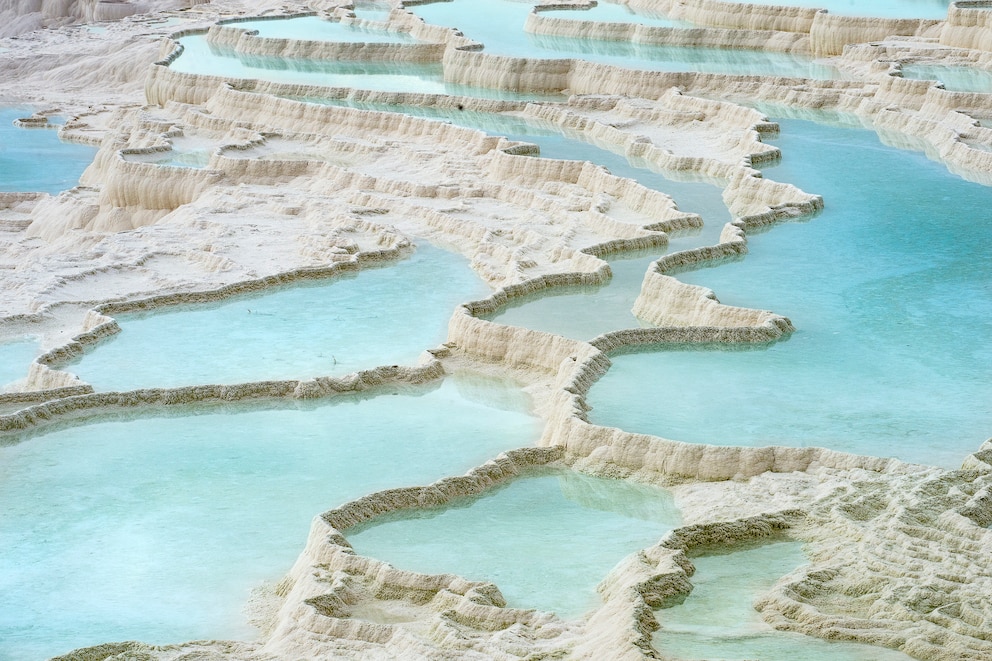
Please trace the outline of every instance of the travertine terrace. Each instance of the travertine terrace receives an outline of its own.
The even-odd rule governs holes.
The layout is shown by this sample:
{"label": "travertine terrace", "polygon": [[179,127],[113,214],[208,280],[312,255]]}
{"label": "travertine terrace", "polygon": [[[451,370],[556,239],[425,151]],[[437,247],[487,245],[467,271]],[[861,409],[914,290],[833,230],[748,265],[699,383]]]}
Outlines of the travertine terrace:
{"label": "travertine terrace", "polygon": [[[538,7],[525,28],[535,34],[795,52],[826,58],[847,75],[842,81],[635,71],[573,59],[547,61],[492,55],[462,34],[427,24],[397,4],[381,27],[408,33],[420,41],[409,44],[338,44],[261,38],[237,28],[238,17],[316,14],[332,20],[359,23],[350,5],[321,0],[309,4],[242,0],[42,3],[0,0],[0,95],[39,107],[26,123],[44,127],[47,115],[68,115],[61,136],[101,147],[79,186],[58,196],[0,193],[0,340],[39,334],[45,352],[1,399],[0,432],[8,436],[96,414],[205,401],[320,397],[438,379],[458,369],[512,375],[526,383],[545,428],[538,442],[435,484],[376,493],[317,513],[297,562],[277,588],[280,606],[255,641],[201,641],[170,647],[114,642],[67,656],[72,659],[523,658],[664,658],[650,644],[665,607],[691,591],[692,555],[783,534],[806,543],[811,564],[785,578],[755,605],[772,626],[827,639],[857,641],[901,650],[916,659],[990,659],[992,650],[992,448],[976,447],[956,472],[816,448],[744,448],[688,444],[591,424],[586,418],[588,387],[610,368],[610,353],[654,343],[767,343],[794,331],[792,321],[772,311],[723,306],[713,292],[679,282],[679,270],[743,255],[754,229],[813,215],[825,204],[817,194],[762,177],[754,166],[779,157],[761,138],[778,130],[762,114],[736,102],[761,99],[793,110],[841,110],[972,180],[992,185],[992,115],[992,94],[950,92],[934,82],[901,78],[899,67],[919,61],[992,68],[992,2],[955,1],[944,20],[850,18],[808,9],[700,1],[632,0],[631,6],[694,22],[694,29],[571,22]],[[420,365],[383,367],[344,377],[99,394],[64,368],[67,361],[118,331],[115,313],[222,298],[296,280],[324,278],[399,258],[419,241],[435,242],[466,257],[495,293],[454,309],[445,345],[426,348]],[[565,621],[550,613],[507,608],[497,586],[450,575],[414,575],[352,552],[347,529],[390,512],[439,506],[549,465],[671,487],[686,525],[622,562],[599,584],[603,605],[580,621]],[[647,271],[634,310],[647,327],[618,331],[583,342],[483,319],[524,294],[609,279],[608,254],[667,245],[669,234],[702,224],[664,195],[589,163],[534,158],[535,146],[428,118],[300,101],[315,97],[494,113],[540,121],[667,171],[692,173],[719,182],[732,216],[717,245],[667,254]],[[210,42],[252,56],[439,64],[447,82],[521,93],[561,94],[561,100],[532,102],[326,88],[183,73],[168,66],[181,54],[178,36],[203,33]],[[170,150],[177,138],[211,153],[203,169],[159,166],[140,157]],[[92,21],[112,21],[101,34],[79,27]]]}

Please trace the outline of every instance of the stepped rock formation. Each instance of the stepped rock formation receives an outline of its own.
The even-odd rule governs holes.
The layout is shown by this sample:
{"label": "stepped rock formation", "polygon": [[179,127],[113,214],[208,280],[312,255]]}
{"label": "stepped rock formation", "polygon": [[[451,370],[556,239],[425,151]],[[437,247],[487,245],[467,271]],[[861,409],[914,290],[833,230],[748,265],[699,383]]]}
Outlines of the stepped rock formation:
{"label": "stepped rock formation", "polygon": [[[666,611],[692,591],[693,556],[782,536],[805,542],[811,563],[763,594],[755,606],[775,628],[898,649],[917,659],[992,659],[992,450],[985,444],[953,471],[809,447],[751,448],[692,444],[591,424],[585,394],[610,367],[610,355],[665,343],[766,344],[793,333],[793,322],[776,312],[726,306],[711,291],[679,282],[678,273],[746,255],[749,231],[816,214],[830,200],[762,176],[755,168],[780,156],[762,140],[778,127],[737,101],[763,101],[797,114],[835,111],[856,117],[894,143],[921,150],[967,178],[992,183],[992,94],[947,91],[933,81],[902,78],[901,63],[926,60],[986,68],[992,60],[992,4],[953,2],[946,20],[855,18],[804,8],[747,5],[717,1],[632,0],[629,5],[694,23],[693,29],[598,25],[556,18],[550,6],[530,14],[525,30],[545,35],[809,53],[830,59],[847,77],[835,80],[632,70],[573,59],[539,60],[490,55],[464,34],[425,23],[397,4],[381,27],[354,17],[352,6],[333,2],[7,2],[0,3],[7,39],[0,41],[0,94],[40,106],[25,125],[46,126],[48,115],[68,115],[60,136],[100,147],[78,186],[58,196],[0,192],[0,340],[37,334],[44,350],[21,380],[0,395],[0,437],[25,442],[23,434],[119,412],[278,399],[314,399],[436,380],[458,370],[511,375],[526,384],[545,429],[537,442],[431,485],[381,491],[316,515],[298,560],[274,593],[278,604],[253,642],[205,641],[163,646],[117,641],[69,654],[64,659],[529,658],[663,658],[650,641]],[[444,346],[426,348],[419,366],[385,366],[343,377],[99,393],[70,372],[70,361],[119,331],[115,314],[210,301],[302,280],[331,278],[396,259],[428,240],[464,255],[494,293],[453,310]],[[539,611],[508,608],[498,586],[451,575],[421,576],[354,553],[347,530],[391,513],[443,506],[548,467],[666,486],[672,490],[686,523],[650,547],[622,559],[598,586],[603,605],[576,621]],[[581,341],[484,319],[525,295],[610,279],[606,255],[666,246],[672,234],[701,226],[702,219],[662,194],[592,163],[538,158],[536,145],[401,112],[344,107],[345,102],[523,118],[650,164],[655,169],[718,182],[732,217],[715,245],[666,254],[646,271],[633,311],[646,324]],[[446,82],[520,93],[560,94],[559,100],[524,101],[334,88],[186,73],[169,66],[184,54],[177,40],[193,34],[247,57],[433,64]],[[237,27],[242,18],[314,15],[409,33],[417,44],[347,44],[260,38]],[[205,168],[174,167],[153,162],[186,147],[205,154]],[[116,20],[100,35],[69,23]]]}

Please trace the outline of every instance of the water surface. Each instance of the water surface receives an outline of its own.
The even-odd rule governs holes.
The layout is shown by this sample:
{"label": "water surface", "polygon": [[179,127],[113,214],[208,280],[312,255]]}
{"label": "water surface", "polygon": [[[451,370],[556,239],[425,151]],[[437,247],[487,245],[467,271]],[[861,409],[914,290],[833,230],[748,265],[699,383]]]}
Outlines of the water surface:
{"label": "water surface", "polygon": [[406,515],[345,534],[358,553],[389,562],[398,568],[425,573],[454,573],[472,580],[494,581],[511,607],[534,608],[556,612],[563,617],[578,617],[601,603],[594,589],[614,565],[628,554],[656,543],[664,534],[679,524],[679,516],[668,492],[658,488],[570,473],[520,478],[480,498],[457,501],[446,508]]}
{"label": "water surface", "polygon": [[627,23],[644,25],[654,27],[692,27],[692,24],[686,21],[670,19],[666,16],[639,9],[635,11],[627,5],[609,2],[600,2],[589,10],[577,9],[555,9],[554,11],[544,12],[546,16],[552,18],[609,23]]}
{"label": "water surface", "polygon": [[680,279],[712,288],[723,303],[772,310],[790,318],[799,330],[785,342],[751,350],[683,349],[615,356],[611,370],[590,391],[593,422],[685,441],[737,445],[817,445],[845,451],[953,467],[992,434],[992,349],[986,340],[992,333],[992,263],[986,258],[992,230],[986,211],[992,203],[992,188],[964,181],[923,155],[882,145],[872,131],[783,119],[781,137],[774,142],[785,152],[781,165],[765,169],[765,175],[825,196],[825,212],[809,222],[785,224],[750,239],[747,259],[680,275]]}
{"label": "water surface", "polygon": [[225,27],[258,31],[258,36],[264,38],[290,39],[312,41],[326,41],[360,43],[412,43],[416,41],[407,33],[393,31],[369,29],[327,20],[314,16],[306,16],[282,19],[257,20],[225,24]]}
{"label": "water surface", "polygon": [[728,0],[730,1],[750,4],[804,7],[828,10],[832,14],[889,18],[918,18],[945,19],[951,0],[873,0],[867,3],[862,0]]}
{"label": "water surface", "polygon": [[[634,69],[666,71],[701,71],[721,73],[788,76],[831,77],[839,75],[832,67],[817,65],[811,58],[779,53],[748,50],[641,45],[615,41],[553,37],[522,32],[524,23],[534,4],[513,0],[455,0],[414,6],[410,9],[428,23],[456,28],[469,38],[484,44],[486,53],[531,58],[575,58]],[[589,10],[587,17],[594,20],[598,9]],[[653,19],[641,15],[639,22],[651,23]],[[552,11],[551,16],[560,14]]]}
{"label": "water surface", "polygon": [[4,548],[0,562],[0,660],[35,661],[82,646],[133,639],[159,644],[201,639],[251,639],[256,635],[242,611],[253,587],[280,580],[302,549],[312,517],[344,502],[381,489],[429,483],[444,476],[461,473],[507,449],[531,445],[540,433],[535,420],[513,406],[517,387],[502,382],[447,379],[442,385],[366,398],[345,396],[316,404],[273,404],[269,406],[185,409],[170,416],[110,419],[36,436],[0,449],[0,533]]}
{"label": "water surface", "polygon": [[92,161],[97,149],[90,146],[60,141],[56,130],[37,128],[26,129],[12,125],[16,119],[31,117],[33,110],[23,107],[0,107],[0,192],[45,192],[53,195],[77,185],[80,175]]}
{"label": "water surface", "polygon": [[489,295],[489,290],[462,257],[422,243],[411,257],[377,268],[372,268],[317,283],[302,283],[250,297],[237,297],[212,304],[167,308],[151,313],[119,316],[122,332],[99,345],[66,368],[101,390],[129,390],[142,387],[167,387],[211,383],[232,383],[277,379],[295,379],[345,374],[382,365],[414,365],[424,350],[437,347],[446,339],[448,322],[457,304]]}
{"label": "water surface", "polygon": [[701,659],[728,661],[801,659],[812,661],[908,661],[910,657],[894,650],[847,642],[832,642],[789,632],[775,631],[751,605],[779,579],[807,562],[799,542],[779,541],[723,554],[692,558],[697,572],[690,578],[694,589],[682,604],[655,613],[662,627],[653,637],[654,647],[665,654],[686,660]]}

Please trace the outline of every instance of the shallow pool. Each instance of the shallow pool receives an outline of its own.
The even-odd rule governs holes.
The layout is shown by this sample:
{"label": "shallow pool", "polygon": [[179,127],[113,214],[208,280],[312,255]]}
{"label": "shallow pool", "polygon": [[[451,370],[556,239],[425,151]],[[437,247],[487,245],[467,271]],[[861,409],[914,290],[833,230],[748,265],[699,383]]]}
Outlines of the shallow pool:
{"label": "shallow pool", "polygon": [[945,89],[953,91],[992,93],[992,72],[978,68],[959,66],[913,64],[906,64],[901,67],[901,71],[904,78],[911,79],[934,80],[942,83]]}
{"label": "shallow pool", "polygon": [[258,31],[258,36],[264,38],[290,39],[312,41],[324,41],[374,43],[412,43],[416,41],[407,33],[383,30],[367,29],[335,21],[330,21],[314,16],[305,16],[283,19],[257,20],[225,24],[225,27]]}
{"label": "shallow pool", "polygon": [[134,639],[156,644],[201,639],[251,639],[255,634],[242,611],[253,587],[280,580],[302,549],[312,517],[344,502],[380,489],[429,483],[446,475],[457,475],[507,449],[532,445],[540,432],[535,419],[513,406],[520,392],[512,383],[450,378],[441,385],[366,398],[345,396],[326,402],[176,410],[168,415],[102,420],[33,437],[0,449],[0,530],[4,548],[0,563],[0,660],[33,661],[86,645]]}
{"label": "shallow pool", "polygon": [[833,642],[789,632],[776,631],[763,620],[752,604],[779,579],[807,562],[798,542],[778,541],[722,554],[692,558],[697,572],[690,578],[694,589],[682,604],[656,612],[661,628],[653,637],[654,647],[662,653],[686,660],[703,659],[728,661],[798,659],[814,661],[908,661],[910,657],[894,650],[847,642]]}
{"label": "shallow pool", "polygon": [[[487,53],[530,58],[574,58],[637,69],[667,71],[700,71],[722,73],[830,78],[840,75],[834,68],[816,64],[811,58],[782,53],[748,50],[645,45],[614,41],[552,37],[522,32],[524,23],[534,4],[512,0],[454,0],[414,6],[410,9],[428,23],[457,28],[469,38],[483,43]],[[593,8],[587,17],[593,21],[597,10]],[[549,12],[552,17],[558,12]]]}
{"label": "shallow pool", "polygon": [[358,553],[388,562],[398,568],[425,573],[454,573],[469,579],[495,582],[510,606],[553,611],[566,618],[578,617],[601,603],[594,588],[624,556],[658,542],[664,534],[679,524],[679,515],[667,491],[653,487],[571,473],[519,478],[480,498],[457,501],[447,508],[416,513],[344,534]]}
{"label": "shallow pool", "polygon": [[65,367],[100,390],[128,390],[137,388],[304,378],[345,374],[382,365],[415,365],[422,351],[439,346],[447,336],[447,324],[457,304],[489,295],[489,290],[470,268],[466,259],[423,242],[412,256],[397,262],[316,283],[301,283],[249,297],[237,297],[212,304],[166,308],[155,312],[119,317],[122,331]]}
{"label": "shallow pool", "polygon": [[684,349],[615,356],[611,370],[590,391],[593,422],[685,441],[738,445],[813,445],[954,468],[992,432],[992,349],[986,340],[992,333],[992,263],[986,257],[992,234],[987,210],[992,203],[992,188],[964,181],[923,155],[884,146],[873,132],[796,120],[782,120],[782,135],[775,143],[785,152],[781,165],[764,169],[768,176],[823,195],[827,203],[822,215],[807,222],[786,224],[751,237],[746,260],[678,275],[680,279],[712,288],[723,303],[773,310],[790,318],[799,330],[785,342],[746,350]]}
{"label": "shallow pool", "polygon": [[97,151],[96,147],[60,141],[56,129],[27,129],[14,126],[13,122],[20,118],[30,117],[34,111],[24,107],[0,107],[0,192],[45,192],[53,195],[77,185],[80,175],[92,161]]}
{"label": "shallow pool", "polygon": [[27,377],[30,364],[38,354],[38,341],[26,338],[22,340],[0,343],[0,390],[7,384]]}

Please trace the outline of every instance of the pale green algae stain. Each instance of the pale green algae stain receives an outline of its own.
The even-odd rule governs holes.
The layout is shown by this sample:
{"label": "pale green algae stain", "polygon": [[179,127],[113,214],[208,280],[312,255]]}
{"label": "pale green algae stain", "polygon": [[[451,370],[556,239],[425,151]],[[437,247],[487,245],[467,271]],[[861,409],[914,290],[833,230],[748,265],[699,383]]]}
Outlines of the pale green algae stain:
{"label": "pale green algae stain", "polygon": [[669,493],[663,489],[569,472],[522,477],[477,498],[460,499],[443,508],[387,517],[344,534],[357,552],[389,563],[400,569],[426,573],[453,573],[472,580],[494,582],[512,607],[548,610],[567,618],[578,617],[601,604],[594,588],[624,556],[652,545],[681,522]]}
{"label": "pale green algae stain", "polygon": [[158,644],[200,639],[252,639],[256,634],[241,612],[253,587],[280,580],[300,552],[313,516],[371,492],[404,485],[427,484],[443,477],[460,474],[505,450],[533,445],[540,432],[537,420],[520,409],[520,390],[515,384],[448,377],[442,384],[386,392],[374,397],[341,396],[325,402],[185,408],[164,416],[149,413],[137,418],[105,419],[36,435],[0,449],[0,535],[4,549],[0,557],[0,654],[2,661],[32,661],[97,643],[133,639]]}
{"label": "pale green algae stain", "polygon": [[808,562],[798,541],[775,541],[756,546],[692,558],[696,570],[691,579],[693,590],[682,604],[655,612],[661,626],[652,639],[654,647],[662,653],[686,660],[705,659],[712,661],[776,660],[793,658],[811,661],[907,661],[911,658],[899,651],[848,642],[833,642],[789,632],[776,631],[763,620],[751,604],[781,578]]}

